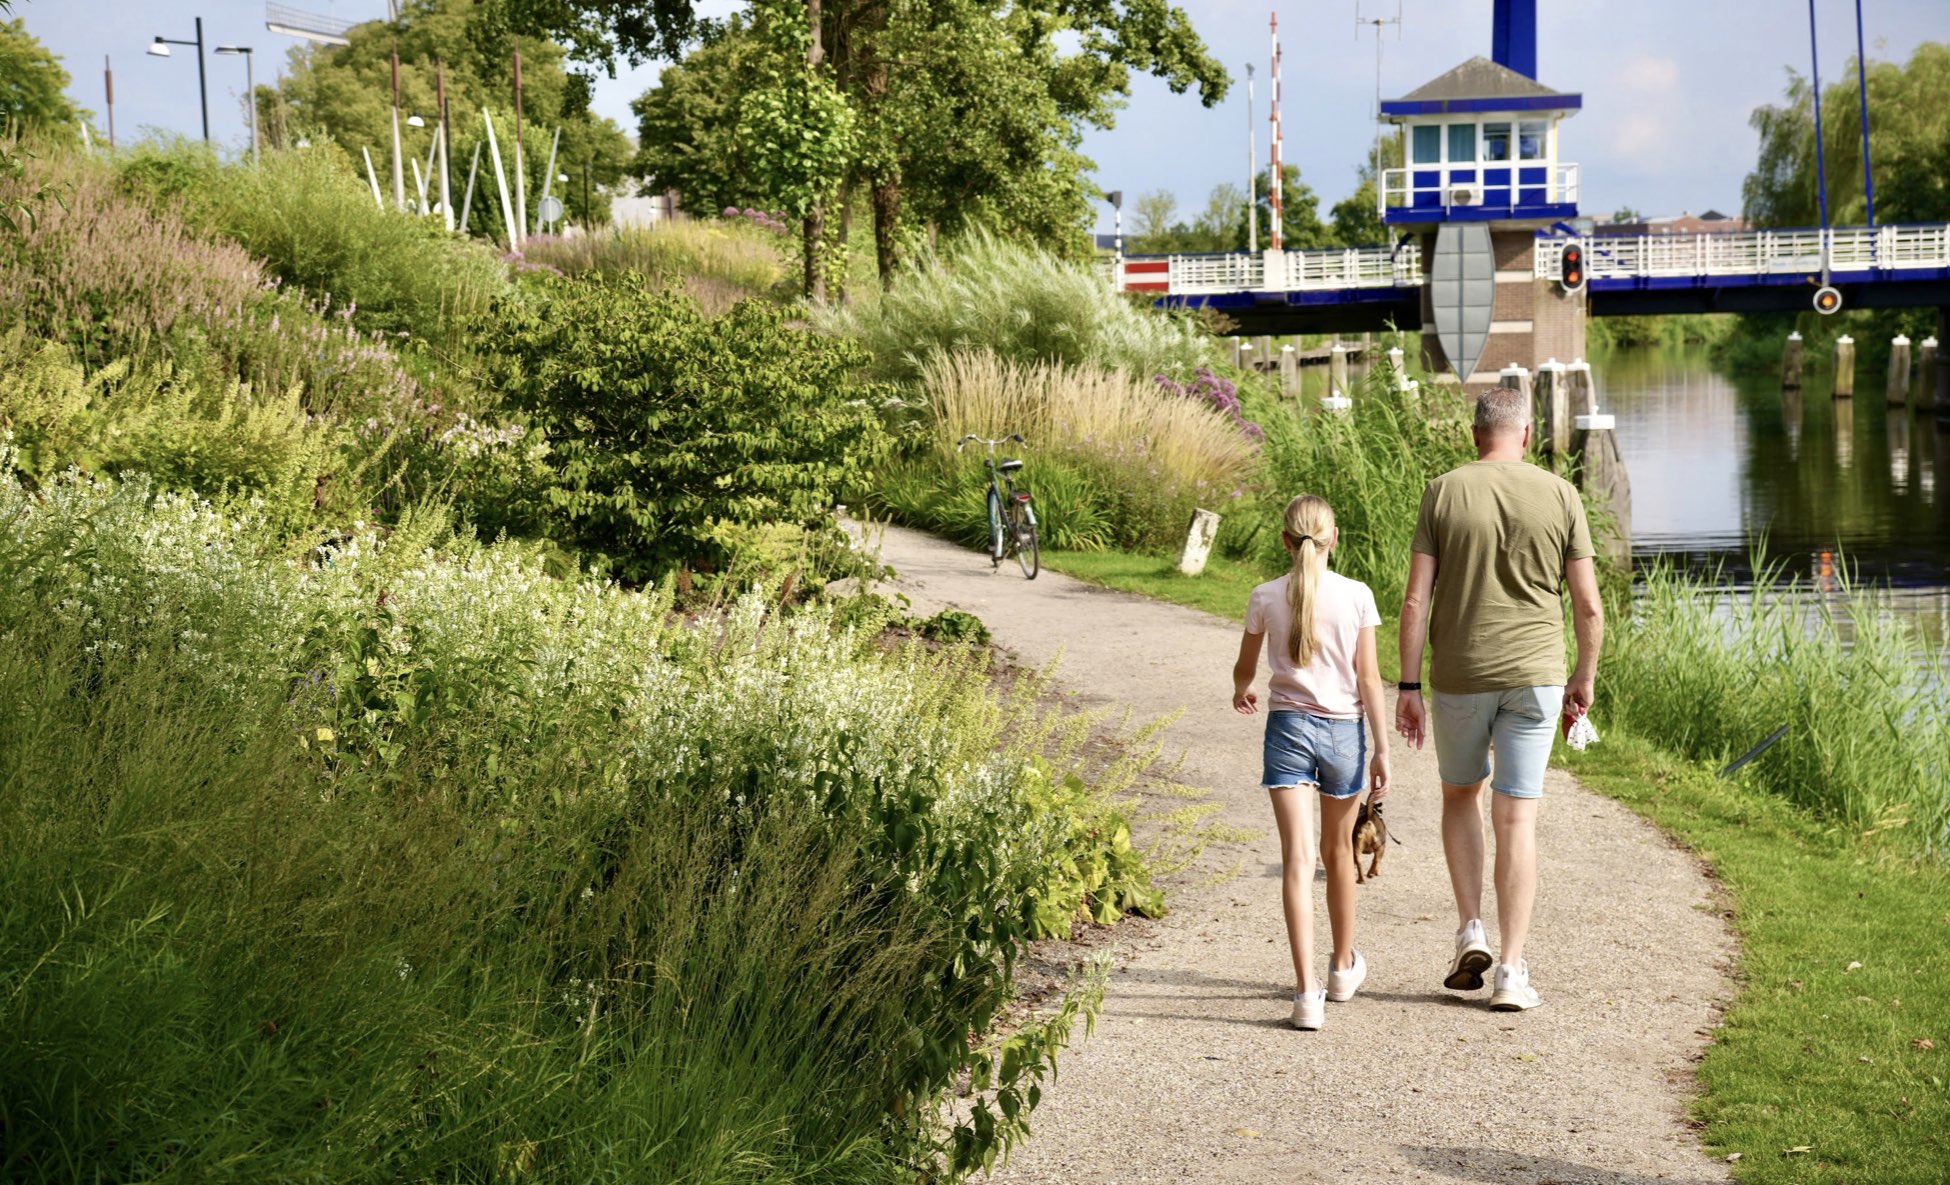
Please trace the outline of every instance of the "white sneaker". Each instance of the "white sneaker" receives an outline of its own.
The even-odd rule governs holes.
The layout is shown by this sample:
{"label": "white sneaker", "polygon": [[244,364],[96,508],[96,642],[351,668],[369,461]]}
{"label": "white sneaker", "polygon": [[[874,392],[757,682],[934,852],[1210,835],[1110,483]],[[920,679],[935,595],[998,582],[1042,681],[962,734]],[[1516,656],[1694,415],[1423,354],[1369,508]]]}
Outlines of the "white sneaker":
{"label": "white sneaker", "polygon": [[1493,958],[1486,941],[1485,932],[1480,919],[1472,919],[1456,934],[1454,962],[1443,982],[1445,987],[1455,990],[1477,990],[1483,986],[1483,973],[1491,967]]}
{"label": "white sneaker", "polygon": [[1520,960],[1518,965],[1498,964],[1495,969],[1493,991],[1489,1003],[1489,1009],[1499,1011],[1521,1011],[1537,1007],[1541,1002],[1538,993],[1529,985],[1527,961]]}
{"label": "white sneaker", "polygon": [[1314,1031],[1321,1029],[1324,1021],[1324,1003],[1327,995],[1323,989],[1317,991],[1294,994],[1291,1022],[1296,1029]]}
{"label": "white sneaker", "polygon": [[1352,963],[1348,968],[1340,970],[1330,968],[1326,998],[1331,1001],[1342,1002],[1351,999],[1364,981],[1367,974],[1367,967],[1363,956],[1358,949],[1353,952]]}

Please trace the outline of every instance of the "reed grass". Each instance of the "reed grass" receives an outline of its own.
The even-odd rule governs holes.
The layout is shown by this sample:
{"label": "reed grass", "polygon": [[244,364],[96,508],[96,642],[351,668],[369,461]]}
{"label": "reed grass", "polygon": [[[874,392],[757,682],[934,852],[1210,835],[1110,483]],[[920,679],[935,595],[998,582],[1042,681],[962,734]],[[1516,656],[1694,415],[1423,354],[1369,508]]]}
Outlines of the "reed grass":
{"label": "reed grass", "polygon": [[1213,358],[1211,346],[1186,320],[1135,304],[1114,290],[1093,267],[979,231],[965,236],[943,251],[916,259],[877,299],[823,311],[819,323],[830,331],[857,336],[873,351],[879,376],[902,381],[917,380],[931,355],[964,349],[987,349],[1008,362],[1025,365],[1049,362],[1116,370],[1147,379],[1158,373],[1185,380]]}
{"label": "reed grass", "polygon": [[617,227],[580,234],[573,237],[537,236],[529,239],[522,253],[529,262],[548,266],[572,276],[594,273],[616,276],[633,271],[643,276],[648,286],[657,290],[675,286],[694,298],[708,315],[719,315],[741,299],[770,295],[786,278],[783,250],[785,241],[780,234],[742,220],[677,219],[648,226]]}
{"label": "reed grass", "polygon": [[1713,575],[1690,575],[1662,563],[1645,572],[1625,618],[1611,632],[1599,671],[1599,699],[1623,726],[1689,758],[1725,764],[1786,724],[1786,736],[1747,766],[1747,778],[1848,832],[1888,833],[1920,851],[1950,854],[1950,717],[1941,708],[1950,655],[1932,647],[1882,607],[1873,589],[1821,587],[1782,576],[1780,568],[1757,563],[1760,574],[1750,592],[1721,588]]}

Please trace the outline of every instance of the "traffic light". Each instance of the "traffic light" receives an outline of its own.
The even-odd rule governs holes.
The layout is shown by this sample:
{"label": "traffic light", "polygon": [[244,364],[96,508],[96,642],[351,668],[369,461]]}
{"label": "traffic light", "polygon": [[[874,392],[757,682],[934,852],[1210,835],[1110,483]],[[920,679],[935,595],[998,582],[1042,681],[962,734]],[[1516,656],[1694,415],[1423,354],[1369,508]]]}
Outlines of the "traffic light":
{"label": "traffic light", "polygon": [[1813,298],[1813,305],[1816,311],[1823,315],[1830,315],[1841,309],[1843,302],[1841,292],[1831,285],[1824,285],[1817,290]]}
{"label": "traffic light", "polygon": [[1576,292],[1582,289],[1586,283],[1585,260],[1582,244],[1574,241],[1568,243],[1562,248],[1560,260],[1560,278],[1563,288],[1567,293]]}

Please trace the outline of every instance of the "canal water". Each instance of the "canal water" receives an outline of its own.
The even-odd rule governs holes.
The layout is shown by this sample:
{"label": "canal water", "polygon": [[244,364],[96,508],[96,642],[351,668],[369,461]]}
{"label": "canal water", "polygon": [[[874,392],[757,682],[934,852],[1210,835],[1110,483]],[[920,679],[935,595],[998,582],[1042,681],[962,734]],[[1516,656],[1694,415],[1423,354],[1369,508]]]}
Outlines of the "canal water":
{"label": "canal water", "polygon": [[1881,366],[1862,365],[1853,400],[1834,400],[1828,378],[1811,365],[1808,385],[1798,393],[1782,393],[1777,375],[1733,373],[1714,366],[1703,349],[1618,350],[1592,362],[1602,410],[1616,414],[1619,444],[1633,484],[1633,554],[1642,563],[1663,555],[1739,588],[1751,581],[1757,548],[1795,577],[1830,577],[1844,566],[1858,583],[1887,587],[1892,607],[1938,643],[1950,637],[1950,422],[1886,404]]}

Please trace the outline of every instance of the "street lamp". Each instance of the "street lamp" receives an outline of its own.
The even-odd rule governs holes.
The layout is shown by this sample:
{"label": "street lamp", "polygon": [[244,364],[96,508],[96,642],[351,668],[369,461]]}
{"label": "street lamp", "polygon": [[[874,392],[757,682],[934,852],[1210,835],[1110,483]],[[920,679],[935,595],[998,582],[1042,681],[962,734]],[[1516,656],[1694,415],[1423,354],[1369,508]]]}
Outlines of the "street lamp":
{"label": "street lamp", "polygon": [[259,163],[258,129],[257,124],[257,108],[254,86],[254,61],[252,47],[228,45],[216,47],[213,52],[220,55],[241,55],[246,58],[248,99],[251,117],[251,141],[253,164]]}
{"label": "street lamp", "polygon": [[167,58],[171,56],[170,45],[194,46],[198,54],[198,72],[203,138],[207,146],[210,141],[207,100],[207,89],[204,70],[202,26],[201,17],[196,17],[195,22],[195,38],[191,40],[172,39],[156,36],[146,52],[150,55]]}

